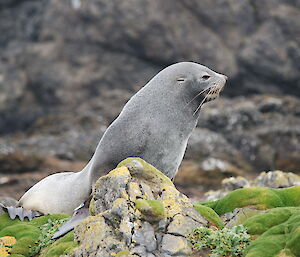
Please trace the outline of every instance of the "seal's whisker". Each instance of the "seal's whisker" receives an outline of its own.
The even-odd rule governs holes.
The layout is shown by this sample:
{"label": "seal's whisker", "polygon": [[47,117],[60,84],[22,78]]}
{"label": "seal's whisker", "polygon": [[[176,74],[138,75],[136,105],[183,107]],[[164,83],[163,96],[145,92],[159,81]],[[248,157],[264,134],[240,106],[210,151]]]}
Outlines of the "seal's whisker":
{"label": "seal's whisker", "polygon": [[193,116],[197,113],[202,106],[205,101],[207,98],[211,93],[213,89],[212,86],[209,91],[202,101],[201,102],[193,114]]}
{"label": "seal's whisker", "polygon": [[212,88],[214,86],[210,86],[212,87],[209,87],[201,91],[193,98],[186,104],[184,108],[185,108],[193,101],[199,96],[206,91]]}

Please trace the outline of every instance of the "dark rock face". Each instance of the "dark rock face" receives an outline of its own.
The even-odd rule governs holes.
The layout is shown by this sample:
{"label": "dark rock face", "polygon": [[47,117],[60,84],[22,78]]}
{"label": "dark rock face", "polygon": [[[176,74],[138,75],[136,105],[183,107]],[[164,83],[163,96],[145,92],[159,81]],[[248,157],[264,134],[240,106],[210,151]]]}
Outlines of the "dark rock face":
{"label": "dark rock face", "polygon": [[252,170],[284,169],[287,171],[294,171],[299,172],[299,158],[300,132],[300,117],[299,115],[300,105],[298,98],[289,97],[257,96],[252,98],[236,98],[234,101],[221,99],[218,104],[210,104],[203,112],[199,122],[199,126],[207,128],[217,133],[221,133],[233,147],[237,149],[248,162],[252,166]]}
{"label": "dark rock face", "polygon": [[1,34],[0,45],[1,49],[0,60],[0,130],[2,134],[29,127],[34,120],[47,114],[60,111],[85,109],[87,100],[90,108],[100,110],[103,116],[110,121],[117,115],[122,105],[128,97],[121,97],[115,101],[116,107],[112,110],[106,106],[112,106],[106,92],[116,89],[121,95],[135,91],[161,69],[172,63],[183,60],[190,60],[202,63],[230,77],[225,94],[232,95],[243,95],[247,93],[287,93],[300,96],[299,61],[299,3],[295,1],[272,0],[256,1],[242,1],[236,0],[228,1],[206,0],[201,2],[192,0],[176,1],[142,1],[133,0],[124,2],[95,0],[87,1],[40,1],[29,0],[25,1],[2,1],[0,5],[0,30]]}

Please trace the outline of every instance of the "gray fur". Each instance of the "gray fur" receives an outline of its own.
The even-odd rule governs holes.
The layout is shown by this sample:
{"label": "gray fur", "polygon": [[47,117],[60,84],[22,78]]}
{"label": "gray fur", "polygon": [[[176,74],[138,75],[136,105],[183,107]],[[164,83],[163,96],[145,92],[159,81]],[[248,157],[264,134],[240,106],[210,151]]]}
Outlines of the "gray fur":
{"label": "gray fur", "polygon": [[[118,163],[128,157],[140,157],[160,170],[172,180],[175,176],[182,159],[190,136],[197,123],[199,115],[198,108],[204,96],[193,98],[203,90],[211,86],[223,87],[226,81],[226,77],[198,64],[189,62],[182,62],[170,66],[160,72],[129,100],[118,117],[108,128],[100,141],[92,158],[85,168],[81,172],[73,173],[60,173],[47,177],[32,187],[19,201],[19,206],[29,209],[33,209],[46,214],[51,213],[62,213],[71,214],[75,208],[87,199],[91,191],[92,184],[102,175],[115,168]],[[201,78],[205,75],[210,77],[209,79]]]}

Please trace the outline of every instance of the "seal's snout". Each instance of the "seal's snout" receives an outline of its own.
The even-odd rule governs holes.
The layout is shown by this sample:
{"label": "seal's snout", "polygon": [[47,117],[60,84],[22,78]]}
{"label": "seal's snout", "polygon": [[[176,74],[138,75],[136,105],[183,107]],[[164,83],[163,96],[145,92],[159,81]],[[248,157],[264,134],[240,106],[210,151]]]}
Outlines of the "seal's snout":
{"label": "seal's snout", "polygon": [[219,95],[221,91],[225,85],[228,78],[228,77],[222,74],[218,74],[217,79],[217,80],[214,84],[213,82],[213,86],[208,87],[206,95],[203,101],[203,103],[206,103],[214,100],[219,97]]}
{"label": "seal's snout", "polygon": [[228,79],[229,78],[225,75],[221,74],[216,74],[219,76],[217,76],[221,81],[219,82],[223,82],[224,85]]}

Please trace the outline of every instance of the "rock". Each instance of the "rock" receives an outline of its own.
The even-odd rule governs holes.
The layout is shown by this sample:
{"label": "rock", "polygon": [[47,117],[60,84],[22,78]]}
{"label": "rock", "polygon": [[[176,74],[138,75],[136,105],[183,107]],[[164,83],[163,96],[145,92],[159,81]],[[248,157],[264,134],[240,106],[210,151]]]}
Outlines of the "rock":
{"label": "rock", "polygon": [[14,199],[10,197],[0,197],[0,203],[6,206],[15,206],[17,204],[17,200]]}
{"label": "rock", "polygon": [[190,256],[191,252],[186,239],[181,237],[168,234],[165,234],[162,241],[162,247],[161,249],[163,256]]}
{"label": "rock", "polygon": [[[5,206],[14,206],[18,203],[17,202],[15,199],[9,197],[0,197],[0,204],[3,204]],[[0,205],[0,215],[4,214],[5,212]]]}
{"label": "rock", "polygon": [[230,144],[227,141],[222,135],[204,128],[196,128],[193,132],[188,142],[188,145],[185,156],[176,180],[176,184],[183,186],[186,185],[187,187],[193,184],[203,185],[203,186],[212,188],[217,185],[219,185],[222,179],[231,176],[241,175],[250,168],[247,162],[243,158],[239,151]]}
{"label": "rock", "polygon": [[237,208],[232,212],[226,213],[221,216],[221,218],[227,228],[231,228],[238,225],[243,224],[249,218],[256,215],[260,214],[265,213],[265,210],[259,210],[252,208],[245,207],[243,208]]}
{"label": "rock", "polygon": [[263,172],[251,183],[257,186],[261,186],[275,188],[282,188],[289,187],[297,185],[300,185],[300,176],[290,172],[284,172],[278,170],[271,172]]}
{"label": "rock", "polygon": [[[212,141],[215,150],[218,146],[218,141],[220,141],[220,147],[227,150],[228,154],[221,154],[216,150],[217,155],[213,156],[233,164],[233,149],[238,152],[241,156],[236,155],[238,162],[242,161],[251,167],[246,171],[252,171],[282,169],[286,171],[299,172],[299,158],[295,157],[300,155],[299,147],[300,141],[300,117],[299,119],[300,101],[295,97],[256,96],[251,98],[245,97],[235,99],[234,103],[223,98],[218,101],[218,104],[209,104],[203,109],[202,114],[199,119],[199,127],[208,129],[224,137],[223,140]],[[271,102],[276,102],[276,108],[265,107]],[[224,148],[224,139],[231,144]],[[206,146],[205,149],[211,149]]]}
{"label": "rock", "polygon": [[145,246],[147,252],[154,252],[157,248],[157,242],[155,236],[154,228],[152,227],[150,223],[146,222],[141,223],[143,224],[136,224],[134,232],[132,236],[132,242],[137,245],[141,245]]}
{"label": "rock", "polygon": [[192,229],[197,227],[199,224],[199,223],[195,221],[190,217],[185,217],[181,214],[176,214],[172,221],[167,228],[167,233],[177,236],[185,236],[192,231]]}
{"label": "rock", "polygon": [[227,191],[232,191],[239,188],[245,188],[250,186],[250,185],[247,179],[243,178],[245,177],[237,176],[239,177],[233,177],[227,178],[222,181],[222,188]]}
{"label": "rock", "polygon": [[38,169],[38,167],[42,165],[43,161],[39,156],[31,155],[27,155],[27,156],[19,152],[13,152],[15,153],[4,154],[0,154],[0,173],[4,174],[11,173],[20,173],[29,171],[33,171]]}
{"label": "rock", "polygon": [[290,172],[285,172],[277,170],[276,171],[262,172],[253,180],[248,180],[242,177],[233,177],[222,180],[221,186],[222,186],[220,190],[211,190],[205,193],[204,199],[207,201],[215,200],[219,199],[227,194],[233,190],[241,188],[257,187],[280,188],[285,188],[293,186],[298,186],[300,183],[300,176]]}
{"label": "rock", "polygon": [[117,168],[99,179],[94,186],[92,205],[90,208],[95,216],[90,216],[77,227],[75,231],[75,238],[79,243],[79,247],[72,252],[72,256],[109,256],[126,251],[131,254],[138,254],[144,256],[189,256],[191,250],[187,241],[187,236],[194,227],[201,227],[207,225],[207,221],[194,209],[192,204],[188,198],[176,190],[172,182],[159,171],[139,158],[129,158],[119,164]]}
{"label": "rock", "polygon": [[[86,102],[93,106],[88,108],[100,110],[108,121],[112,120],[129,97],[128,92],[136,90],[162,68],[177,61],[188,60],[198,61],[228,75],[231,79],[224,94],[239,95],[271,92],[279,95],[286,93],[299,96],[299,19],[299,5],[297,1],[274,0],[221,2],[217,0],[200,2],[193,0],[178,1],[166,0],[162,7],[160,1],[147,0],[143,4],[137,0],[121,3],[117,1],[92,0],[87,2],[81,1],[4,1],[0,5],[0,31],[3,36],[0,40],[1,53],[0,64],[0,85],[1,89],[0,104],[0,133],[8,133],[29,128],[34,121],[46,115],[68,110],[72,111],[86,108]],[[70,32],[75,25],[77,29]],[[111,97],[112,89],[115,97]]]}

